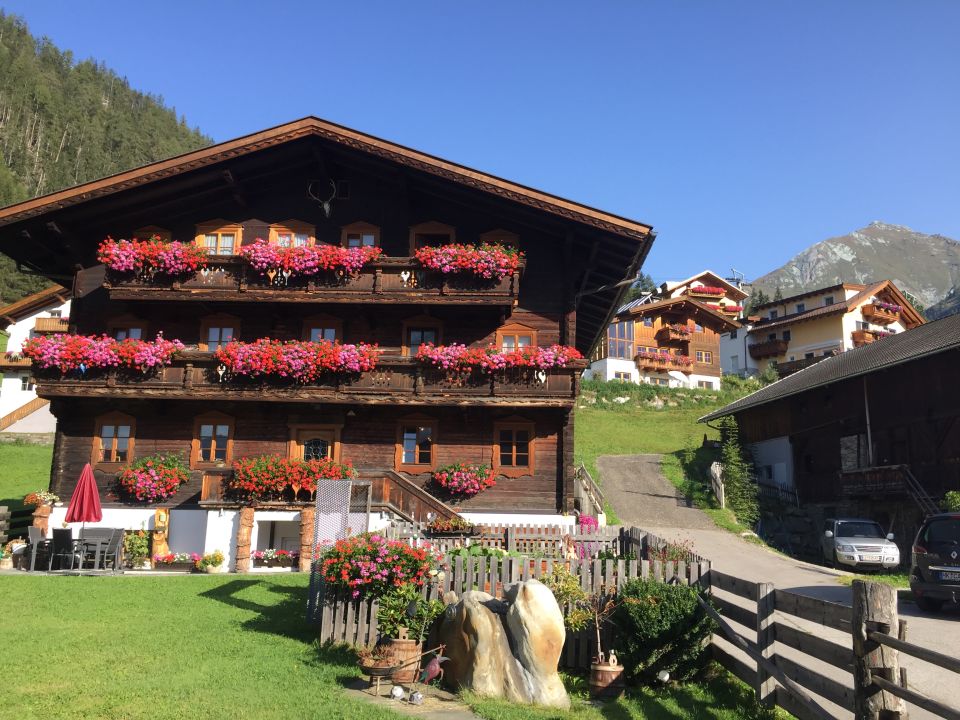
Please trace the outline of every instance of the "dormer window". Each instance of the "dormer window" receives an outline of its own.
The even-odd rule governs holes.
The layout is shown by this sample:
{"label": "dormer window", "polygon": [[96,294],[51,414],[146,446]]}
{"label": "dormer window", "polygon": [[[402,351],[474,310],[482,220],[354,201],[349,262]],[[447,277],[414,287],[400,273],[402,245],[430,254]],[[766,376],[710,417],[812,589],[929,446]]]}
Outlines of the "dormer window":
{"label": "dormer window", "polygon": [[774,318],[775,320],[778,316],[778,311],[776,310],[770,310],[769,313],[769,319],[773,320]]}
{"label": "dormer window", "polygon": [[349,248],[376,247],[380,247],[380,230],[377,226],[364,222],[355,222],[342,228],[341,237],[341,246]]}
{"label": "dormer window", "polygon": [[283,223],[271,225],[269,229],[269,243],[284,248],[311,246],[315,243],[315,232],[313,226],[294,220],[290,220]]}
{"label": "dormer window", "polygon": [[455,229],[451,226],[436,222],[427,222],[410,227],[410,253],[412,257],[418,249],[425,247],[439,247],[455,242]]}
{"label": "dormer window", "polygon": [[216,222],[202,224],[197,227],[196,244],[204,248],[209,255],[235,255],[240,246],[242,239],[242,229],[240,225]]}
{"label": "dormer window", "polygon": [[824,299],[824,306],[829,306],[834,304],[834,297],[832,296],[826,296]]}
{"label": "dormer window", "polygon": [[796,313],[800,313],[805,312],[805,303],[797,303],[796,306]]}

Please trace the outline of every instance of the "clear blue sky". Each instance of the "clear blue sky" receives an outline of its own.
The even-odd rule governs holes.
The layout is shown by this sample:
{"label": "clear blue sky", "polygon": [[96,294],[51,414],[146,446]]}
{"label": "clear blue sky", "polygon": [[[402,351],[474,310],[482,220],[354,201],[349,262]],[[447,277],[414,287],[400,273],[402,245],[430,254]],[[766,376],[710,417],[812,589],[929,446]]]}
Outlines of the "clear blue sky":
{"label": "clear blue sky", "polygon": [[161,96],[191,123],[220,141],[311,114],[654,225],[659,236],[645,268],[657,280],[685,277],[705,266],[724,273],[733,265],[753,279],[813,242],[856,229],[876,219],[960,238],[960,49],[960,2],[813,1],[513,2],[234,2],[205,0],[154,2],[0,0],[0,8],[23,17],[35,35],[45,35],[78,58],[94,57],[128,78],[135,88]]}

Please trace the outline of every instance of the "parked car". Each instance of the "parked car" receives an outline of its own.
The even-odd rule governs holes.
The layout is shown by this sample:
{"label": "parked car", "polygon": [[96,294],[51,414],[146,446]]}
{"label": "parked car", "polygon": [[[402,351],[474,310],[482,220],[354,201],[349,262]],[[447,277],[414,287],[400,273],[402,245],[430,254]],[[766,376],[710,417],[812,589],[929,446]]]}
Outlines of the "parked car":
{"label": "parked car", "polygon": [[896,568],[900,563],[900,552],[892,533],[887,534],[877,522],[861,518],[840,518],[825,520],[821,544],[824,560],[839,567],[845,566],[858,569],[887,569]]}
{"label": "parked car", "polygon": [[948,601],[960,602],[960,513],[945,513],[931,516],[923,523],[913,544],[910,577],[910,587],[918,607],[923,611],[936,612]]}

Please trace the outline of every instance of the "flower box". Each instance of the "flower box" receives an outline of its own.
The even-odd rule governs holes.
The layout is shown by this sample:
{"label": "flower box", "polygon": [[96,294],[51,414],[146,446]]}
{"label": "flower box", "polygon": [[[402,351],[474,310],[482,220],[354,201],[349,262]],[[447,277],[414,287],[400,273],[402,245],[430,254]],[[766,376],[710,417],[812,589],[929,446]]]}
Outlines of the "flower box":
{"label": "flower box", "polygon": [[270,549],[254,551],[251,556],[254,568],[294,568],[299,566],[299,553],[295,551],[279,550],[271,548]]}
{"label": "flower box", "polygon": [[500,244],[482,244],[478,246],[467,244],[451,244],[439,247],[425,247],[416,251],[415,258],[427,269],[444,274],[467,275],[479,280],[491,282],[500,280],[517,271],[523,255],[516,250]]}
{"label": "flower box", "polygon": [[173,562],[169,563],[156,563],[153,569],[158,572],[178,572],[176,573],[193,572],[195,569],[195,564],[192,562]]}

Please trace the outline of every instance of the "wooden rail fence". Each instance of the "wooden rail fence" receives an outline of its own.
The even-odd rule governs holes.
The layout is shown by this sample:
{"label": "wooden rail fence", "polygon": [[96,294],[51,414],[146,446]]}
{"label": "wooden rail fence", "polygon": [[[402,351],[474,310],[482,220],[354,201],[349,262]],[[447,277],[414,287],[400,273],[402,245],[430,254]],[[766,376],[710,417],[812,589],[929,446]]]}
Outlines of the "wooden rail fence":
{"label": "wooden rail fence", "polygon": [[26,508],[11,511],[8,506],[0,506],[0,543],[5,543],[11,539],[21,537],[25,537],[28,533],[27,528],[32,524],[33,518],[33,510]]}
{"label": "wooden rail fence", "polygon": [[[438,584],[424,588],[423,594],[427,599],[440,598],[449,590],[460,594],[468,590],[480,590],[502,599],[506,587],[521,580],[540,579],[551,574],[556,564],[565,567],[578,577],[583,588],[592,591],[616,592],[628,580],[639,578],[699,585],[710,570],[706,562],[662,562],[658,560],[568,560],[506,557],[502,559],[487,557],[468,557],[458,556],[445,569]],[[371,646],[377,641],[377,618],[378,604],[375,599],[353,600],[340,593],[328,592],[322,582],[311,590],[317,594],[310,604],[316,608],[314,619],[319,625],[319,637],[322,642],[345,643],[356,646]],[[588,629],[578,633],[568,632],[560,664],[565,668],[587,668],[596,653],[595,633]]]}
{"label": "wooden rail fence", "polygon": [[[960,660],[907,642],[905,624],[898,621],[896,589],[884,584],[853,581],[853,608],[773,588],[772,584],[751,582],[711,569],[708,582],[713,592],[711,599],[724,632],[715,636],[711,647],[715,659],[735,675],[754,688],[758,702],[778,705],[802,720],[840,717],[823,705],[824,700],[852,713],[857,720],[872,718],[906,718],[904,700],[944,718],[960,720],[960,710],[907,688],[906,673],[899,668],[898,651],[960,673]],[[796,626],[793,617],[843,633],[844,641],[827,638],[834,633]],[[730,647],[736,646],[751,658],[749,663]],[[779,645],[794,650],[786,655]]]}

